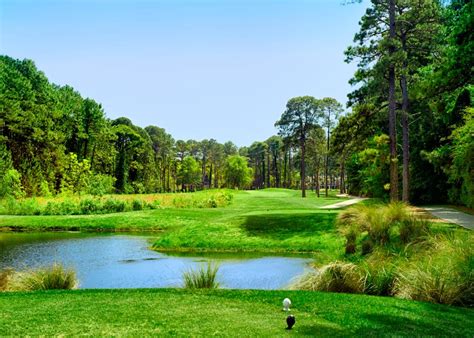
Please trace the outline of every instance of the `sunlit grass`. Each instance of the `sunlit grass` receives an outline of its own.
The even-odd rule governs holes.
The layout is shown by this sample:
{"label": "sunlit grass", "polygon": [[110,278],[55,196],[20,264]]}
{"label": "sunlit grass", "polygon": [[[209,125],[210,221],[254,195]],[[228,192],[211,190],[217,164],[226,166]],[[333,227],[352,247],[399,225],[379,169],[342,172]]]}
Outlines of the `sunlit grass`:
{"label": "sunlit grass", "polygon": [[[134,290],[84,290],[17,293],[0,293],[0,331],[3,336],[165,336],[198,337],[216,336],[229,337],[277,337],[300,336],[342,337],[417,336],[440,336],[471,337],[474,331],[473,310],[469,309],[383,297],[303,291],[270,291],[207,289],[138,289]],[[291,313],[296,317],[296,324],[291,331],[286,330],[286,315],[281,308],[281,301],[287,297],[292,301]]]}

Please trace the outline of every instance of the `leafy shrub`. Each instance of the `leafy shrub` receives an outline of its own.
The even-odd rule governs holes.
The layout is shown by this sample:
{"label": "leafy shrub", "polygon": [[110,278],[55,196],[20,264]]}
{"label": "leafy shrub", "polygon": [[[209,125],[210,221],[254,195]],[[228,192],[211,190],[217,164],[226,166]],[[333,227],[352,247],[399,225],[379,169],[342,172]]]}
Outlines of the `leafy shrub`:
{"label": "leafy shrub", "polygon": [[40,183],[39,188],[39,192],[40,196],[47,197],[51,197],[52,195],[51,191],[50,190],[48,182],[44,180],[43,179]]}
{"label": "leafy shrub", "polygon": [[107,175],[99,174],[94,174],[89,180],[88,193],[92,195],[101,196],[112,193],[114,190],[115,178],[111,176]]}
{"label": "leafy shrub", "polygon": [[36,199],[32,198],[33,199],[18,200],[12,197],[8,197],[8,198],[2,201],[0,208],[1,214],[16,215],[37,215],[41,214],[41,208],[38,203]]}
{"label": "leafy shrub", "polygon": [[100,200],[93,199],[89,198],[86,198],[81,200],[79,204],[80,212],[82,214],[97,214],[102,208],[100,201]]}
{"label": "leafy shrub", "polygon": [[24,272],[18,272],[14,273],[11,280],[8,285],[8,289],[18,291],[52,290],[53,289],[74,289],[77,285],[76,273],[71,269],[65,269],[61,264],[54,264],[53,266],[30,271]]}
{"label": "leafy shrub", "polygon": [[363,277],[359,269],[355,264],[336,261],[321,268],[316,272],[312,272],[302,276],[302,277],[291,285],[291,289],[303,290],[322,291],[342,293],[362,293],[364,289]]}
{"label": "leafy shrub", "polygon": [[53,201],[49,201],[46,206],[42,213],[42,214],[47,215],[68,215],[79,214],[80,212],[80,208],[78,208],[77,203],[73,203],[75,202],[66,198],[65,200],[57,202]]}
{"label": "leafy shrub", "polygon": [[21,174],[17,170],[13,169],[8,169],[0,180],[0,198],[5,197],[10,197],[19,198],[24,197],[25,193],[24,194],[23,188],[21,184]]}
{"label": "leafy shrub", "polygon": [[144,206],[144,204],[142,200],[138,199],[134,199],[132,202],[132,208],[134,211],[143,210]]}
{"label": "leafy shrub", "polygon": [[102,210],[107,213],[113,213],[122,212],[126,210],[126,203],[125,201],[112,198],[109,198],[104,201],[102,206]]}
{"label": "leafy shrub", "polygon": [[212,289],[220,287],[217,281],[217,274],[219,267],[218,265],[214,265],[208,262],[206,267],[202,266],[197,270],[188,271],[183,273],[184,287],[191,289],[204,288],[208,288]]}
{"label": "leafy shrub", "polygon": [[403,298],[437,303],[468,306],[474,306],[474,240],[471,234],[464,234],[464,236],[450,236],[446,237],[436,236],[431,239],[431,245],[434,247],[433,251],[423,257],[413,261],[400,271],[395,287],[397,296]]}

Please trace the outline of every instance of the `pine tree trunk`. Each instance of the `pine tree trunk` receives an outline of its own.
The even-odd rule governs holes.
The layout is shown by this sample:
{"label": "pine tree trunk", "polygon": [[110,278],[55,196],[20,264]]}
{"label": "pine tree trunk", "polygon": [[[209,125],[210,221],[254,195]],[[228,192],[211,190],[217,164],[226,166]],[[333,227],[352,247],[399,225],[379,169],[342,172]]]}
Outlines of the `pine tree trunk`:
{"label": "pine tree trunk", "polygon": [[[390,148],[390,201],[398,201],[398,169],[397,146],[396,120],[395,83],[395,61],[391,58],[389,67],[389,91],[388,95],[389,113],[389,126]],[[394,42],[396,33],[395,28],[395,0],[389,0],[389,19],[390,23],[389,32],[390,38],[389,57],[394,58],[395,50]]]}
{"label": "pine tree trunk", "polygon": [[[409,202],[409,195],[410,187],[409,176],[410,178],[409,171],[410,152],[409,147],[409,116],[408,112],[409,106],[409,99],[408,94],[407,79],[406,74],[402,74],[400,79],[400,83],[402,94],[402,139],[403,147],[402,145],[403,159],[402,182],[402,200],[407,203]],[[402,48],[406,51],[406,38],[404,34],[402,37]],[[403,63],[404,71],[406,71],[408,66],[406,58]]]}
{"label": "pine tree trunk", "polygon": [[271,165],[270,156],[271,155],[267,154],[267,178],[266,187],[269,188],[271,187]]}
{"label": "pine tree trunk", "polygon": [[316,190],[317,196],[319,199],[320,195],[320,161],[318,158],[316,169]]}
{"label": "pine tree trunk", "polygon": [[306,193],[305,174],[305,142],[303,138],[300,142],[301,144],[301,166],[300,171],[301,175],[301,183],[302,197],[304,198],[306,197]]}
{"label": "pine tree trunk", "polygon": [[209,177],[209,188],[212,188],[212,182],[213,164],[211,160],[210,164]]}
{"label": "pine tree trunk", "polygon": [[326,151],[325,168],[325,196],[328,197],[328,175],[329,159],[330,139],[330,111],[328,117],[327,137],[327,147]]}

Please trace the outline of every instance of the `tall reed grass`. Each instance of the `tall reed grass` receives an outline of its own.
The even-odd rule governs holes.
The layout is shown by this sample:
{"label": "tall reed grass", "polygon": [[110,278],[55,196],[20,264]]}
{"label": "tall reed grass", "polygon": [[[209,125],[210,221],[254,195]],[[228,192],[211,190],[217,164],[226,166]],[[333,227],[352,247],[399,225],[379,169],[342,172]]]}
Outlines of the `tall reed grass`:
{"label": "tall reed grass", "polygon": [[437,303],[466,306],[470,307],[474,306],[474,237],[470,234],[464,233],[461,235],[445,235],[435,236],[430,239],[430,243],[433,249],[419,257],[400,269],[399,275],[395,287],[396,296],[403,298]]}
{"label": "tall reed grass", "polygon": [[217,275],[219,268],[218,264],[213,264],[209,261],[206,266],[202,266],[196,270],[187,271],[183,273],[184,286],[185,288],[194,289],[203,288],[214,289],[219,287],[219,283],[217,281]]}
{"label": "tall reed grass", "polygon": [[341,293],[360,293],[364,292],[363,277],[357,265],[350,263],[336,261],[336,262],[324,266],[317,271],[308,273],[302,276],[290,285],[290,289],[300,290],[323,291]]}
{"label": "tall reed grass", "polygon": [[78,283],[75,271],[71,269],[68,269],[59,264],[54,264],[52,266],[29,271],[19,272],[14,272],[8,282],[6,289],[13,291],[32,291],[41,290],[64,289],[73,289],[77,287]]}
{"label": "tall reed grass", "polygon": [[397,235],[402,243],[408,243],[426,235],[429,227],[427,221],[422,218],[411,211],[408,205],[400,202],[395,202],[385,205],[368,206],[362,205],[349,208],[343,211],[338,215],[337,224],[341,231],[346,236],[346,253],[356,253],[357,238],[364,237],[362,241],[364,246],[362,250],[364,254],[370,253],[374,246],[384,246],[390,243]]}

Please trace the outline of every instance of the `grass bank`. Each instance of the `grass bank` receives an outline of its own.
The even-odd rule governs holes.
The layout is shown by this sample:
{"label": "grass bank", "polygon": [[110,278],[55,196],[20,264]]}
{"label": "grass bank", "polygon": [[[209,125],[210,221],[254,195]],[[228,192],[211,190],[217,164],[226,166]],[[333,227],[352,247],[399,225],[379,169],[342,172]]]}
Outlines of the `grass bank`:
{"label": "grass bank", "polygon": [[239,191],[233,192],[234,197],[232,203],[224,208],[177,208],[171,207],[155,210],[148,210],[100,215],[36,216],[0,216],[0,228],[7,230],[39,231],[62,230],[99,231],[155,231],[157,239],[154,244],[155,249],[174,251],[254,251],[277,252],[324,252],[332,256],[343,252],[343,239],[336,231],[334,225],[337,211],[319,209],[319,207],[341,201],[334,196],[327,198],[318,198],[311,193],[306,199],[301,199],[299,191],[280,189],[267,189],[258,191]]}
{"label": "grass bank", "polygon": [[[166,289],[143,289],[139,290],[86,290],[21,293],[0,293],[0,334],[16,336],[33,335],[70,335],[117,335],[140,336],[146,335],[211,336],[262,336],[275,337],[292,335],[301,336],[460,336],[472,337],[474,329],[474,310],[468,309],[387,298],[299,291],[190,290]],[[291,298],[293,304],[291,313],[296,316],[296,324],[292,331],[285,330],[285,315],[280,304],[285,297]]]}

